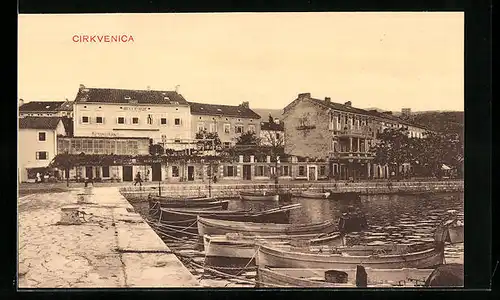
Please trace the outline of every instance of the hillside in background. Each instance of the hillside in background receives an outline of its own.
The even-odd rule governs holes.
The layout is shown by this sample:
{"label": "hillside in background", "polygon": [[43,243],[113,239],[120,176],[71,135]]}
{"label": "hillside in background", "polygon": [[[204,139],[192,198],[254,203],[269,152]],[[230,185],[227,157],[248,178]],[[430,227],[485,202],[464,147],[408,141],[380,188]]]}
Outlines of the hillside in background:
{"label": "hillside in background", "polygon": [[420,124],[426,126],[435,131],[451,133],[456,133],[463,134],[464,130],[464,112],[456,111],[445,111],[441,112],[437,111],[429,111],[425,112],[417,112],[408,117],[407,120],[411,122],[416,124]]}
{"label": "hillside in background", "polygon": [[271,112],[271,114],[273,117],[274,118],[278,118],[281,120],[283,116],[282,117],[283,110],[281,109],[267,109],[257,108],[253,109],[252,107],[252,110],[261,116],[261,122],[264,122],[268,120],[268,117]]}

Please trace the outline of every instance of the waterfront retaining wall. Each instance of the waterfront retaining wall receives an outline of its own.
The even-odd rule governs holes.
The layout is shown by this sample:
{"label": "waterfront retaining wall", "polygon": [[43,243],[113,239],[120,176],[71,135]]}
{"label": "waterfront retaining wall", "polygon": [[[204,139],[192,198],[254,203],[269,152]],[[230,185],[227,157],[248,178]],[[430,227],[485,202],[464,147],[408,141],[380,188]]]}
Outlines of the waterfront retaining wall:
{"label": "waterfront retaining wall", "polygon": [[[386,194],[409,193],[444,192],[463,192],[464,188],[464,182],[452,180],[450,181],[419,181],[381,182],[328,182],[322,183],[294,182],[280,183],[278,188],[280,192],[297,194],[306,189],[316,191],[331,190],[335,193],[357,192],[367,194]],[[212,184],[210,188],[212,197],[234,197],[238,196],[240,192],[261,191],[268,191],[276,189],[274,183],[219,183]],[[206,184],[194,184],[161,184],[161,191],[163,196],[196,196],[209,195],[209,186]],[[144,187],[124,187],[120,188],[120,192],[124,195],[132,198],[146,196],[149,194],[157,195],[159,186],[146,186]]]}

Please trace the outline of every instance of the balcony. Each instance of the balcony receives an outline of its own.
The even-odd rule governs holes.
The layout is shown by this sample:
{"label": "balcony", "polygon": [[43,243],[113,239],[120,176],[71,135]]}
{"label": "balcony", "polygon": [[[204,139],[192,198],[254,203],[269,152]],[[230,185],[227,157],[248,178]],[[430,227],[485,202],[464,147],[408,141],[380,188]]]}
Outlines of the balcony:
{"label": "balcony", "polygon": [[329,129],[334,132],[333,133],[334,136],[345,137],[350,137],[369,138],[373,138],[373,131],[370,131],[369,128],[363,128],[359,127],[359,129],[353,126],[347,126],[343,128],[345,129],[338,129],[341,127],[336,127],[331,124],[330,123]]}
{"label": "balcony", "polygon": [[331,150],[333,151],[329,151],[330,158],[334,159],[357,160],[362,159],[367,160],[365,159],[370,159],[370,160],[374,158],[373,153],[367,152],[357,152],[353,151],[349,152],[341,152],[335,151]]}

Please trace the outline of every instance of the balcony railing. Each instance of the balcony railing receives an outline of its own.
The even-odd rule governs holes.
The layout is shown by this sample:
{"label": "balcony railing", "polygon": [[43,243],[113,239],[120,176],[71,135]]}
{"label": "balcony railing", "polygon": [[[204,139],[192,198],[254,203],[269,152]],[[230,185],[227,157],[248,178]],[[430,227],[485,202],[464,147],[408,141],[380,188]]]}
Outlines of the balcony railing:
{"label": "balcony railing", "polygon": [[354,151],[348,152],[343,152],[333,151],[333,150],[329,152],[330,156],[330,158],[341,159],[373,159],[374,155],[370,152],[358,152]]}
{"label": "balcony railing", "polygon": [[359,128],[352,126],[348,126],[341,129],[337,129],[340,127],[336,127],[332,125],[329,126],[330,130],[333,131],[334,135],[343,136],[362,137],[364,138],[373,137],[373,132],[371,131],[367,128],[363,128],[359,127]]}

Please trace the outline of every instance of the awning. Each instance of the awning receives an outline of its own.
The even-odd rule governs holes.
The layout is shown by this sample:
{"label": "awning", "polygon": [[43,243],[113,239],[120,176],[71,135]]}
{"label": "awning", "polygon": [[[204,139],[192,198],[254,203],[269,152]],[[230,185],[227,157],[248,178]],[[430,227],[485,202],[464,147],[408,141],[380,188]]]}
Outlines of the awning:
{"label": "awning", "polygon": [[49,166],[50,162],[51,161],[45,160],[42,160],[38,161],[30,162],[24,165],[23,167],[27,169],[40,168],[45,168]]}
{"label": "awning", "polygon": [[441,169],[444,170],[450,170],[452,169],[448,166],[444,164],[443,164]]}

